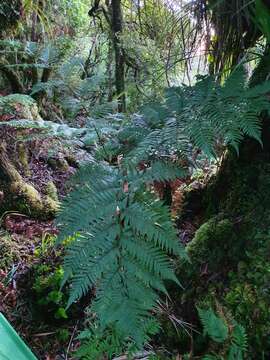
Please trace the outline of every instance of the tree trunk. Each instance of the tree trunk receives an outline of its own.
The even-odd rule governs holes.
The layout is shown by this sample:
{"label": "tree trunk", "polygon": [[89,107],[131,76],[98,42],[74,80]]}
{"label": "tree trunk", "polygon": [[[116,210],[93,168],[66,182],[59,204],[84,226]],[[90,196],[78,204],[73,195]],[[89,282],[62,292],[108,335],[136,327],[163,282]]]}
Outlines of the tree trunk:
{"label": "tree trunk", "polygon": [[109,43],[108,54],[107,67],[108,85],[107,83],[108,89],[108,100],[110,103],[113,99],[113,73],[112,69],[113,51],[112,47],[111,42]]}
{"label": "tree trunk", "polygon": [[124,52],[121,45],[121,41],[119,37],[121,35],[123,28],[123,24],[121,4],[121,0],[111,0],[112,16],[112,24],[113,42],[115,57],[115,80],[116,94],[119,100],[119,105],[118,110],[121,112],[126,111],[125,81],[125,59]]}

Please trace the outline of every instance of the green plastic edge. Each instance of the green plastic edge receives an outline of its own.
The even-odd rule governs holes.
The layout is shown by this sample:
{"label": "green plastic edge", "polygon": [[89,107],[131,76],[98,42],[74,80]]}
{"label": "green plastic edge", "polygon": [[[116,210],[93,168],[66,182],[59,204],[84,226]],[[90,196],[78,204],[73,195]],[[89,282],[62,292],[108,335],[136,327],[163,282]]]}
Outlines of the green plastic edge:
{"label": "green plastic edge", "polygon": [[3,315],[4,314],[0,313],[0,360],[39,360],[35,356],[19,336]]}

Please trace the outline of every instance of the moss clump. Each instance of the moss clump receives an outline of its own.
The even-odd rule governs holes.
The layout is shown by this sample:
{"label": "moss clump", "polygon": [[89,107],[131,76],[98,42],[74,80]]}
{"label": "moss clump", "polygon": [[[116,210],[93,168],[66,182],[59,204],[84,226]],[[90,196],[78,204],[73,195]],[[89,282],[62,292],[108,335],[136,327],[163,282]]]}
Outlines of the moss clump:
{"label": "moss clump", "polygon": [[43,206],[41,197],[38,191],[31,185],[22,181],[18,181],[16,182],[11,183],[10,188],[11,195],[15,195],[13,196],[18,199],[15,199],[21,203],[22,203],[22,206],[29,207],[29,209],[36,209],[33,211],[41,211]]}
{"label": "moss clump", "polygon": [[0,234],[0,269],[5,271],[6,270],[10,269],[11,266],[14,262],[18,262],[20,259],[20,250],[16,245],[9,234],[5,232],[2,231]]}
{"label": "moss clump", "polygon": [[12,115],[18,119],[23,119],[35,121],[42,121],[42,118],[40,117],[38,107],[34,99],[27,95],[15,94],[10,95],[6,96],[0,98],[0,116],[7,115]]}
{"label": "moss clump", "polygon": [[51,181],[47,183],[45,191],[48,196],[53,200],[57,202],[58,202],[59,198],[58,200],[58,194],[57,189],[55,185],[52,181]]}
{"label": "moss clump", "polygon": [[200,266],[204,264],[208,264],[208,270],[211,272],[217,271],[222,266],[226,266],[232,259],[236,250],[231,249],[237,244],[237,240],[233,224],[229,219],[218,220],[218,218],[214,217],[202,225],[197,231],[194,238],[187,246],[187,252],[193,265]]}
{"label": "moss clump", "polygon": [[56,213],[59,209],[59,203],[60,202],[56,201],[49,196],[46,196],[43,201],[43,210],[45,217],[54,217]]}
{"label": "moss clump", "polygon": [[8,204],[3,204],[6,208],[11,206],[13,203],[20,212],[28,214],[32,216],[37,217],[44,219],[50,218],[54,217],[59,207],[59,202],[54,200],[49,196],[41,197],[40,193],[30,184],[23,181],[19,181],[11,183],[10,188],[10,194],[8,198]]}
{"label": "moss clump", "polygon": [[55,157],[51,157],[48,159],[48,163],[53,170],[57,170],[65,172],[69,170],[69,165],[67,161],[63,158]]}
{"label": "moss clump", "polygon": [[262,358],[264,353],[268,359],[270,352],[270,265],[269,259],[270,253],[270,235],[263,235],[261,234],[256,237],[257,248],[252,251],[248,252],[245,261],[239,262],[237,271],[230,273],[230,282],[224,296],[223,303],[229,308],[236,318],[246,329],[250,340],[250,344],[252,351]]}
{"label": "moss clump", "polygon": [[[248,335],[248,359],[255,359],[270,358],[270,267],[269,263],[270,253],[270,170],[269,153],[262,149],[258,152],[245,154],[239,158],[229,157],[216,178],[208,188],[204,196],[204,218],[208,220],[198,229],[193,239],[187,246],[187,251],[191,260],[191,265],[184,264],[179,266],[179,279],[186,289],[181,293],[172,294],[174,299],[178,297],[180,317],[198,327],[198,318],[196,314],[196,304],[200,303],[221,304],[225,312],[230,314],[238,323],[244,327]],[[196,335],[193,347],[197,356],[200,349],[200,338]],[[181,350],[186,345],[182,339],[178,346]]]}
{"label": "moss clump", "polygon": [[28,152],[26,147],[24,143],[19,143],[17,147],[18,155],[19,162],[22,168],[24,173],[26,176],[30,176],[31,174],[30,168],[29,165]]}

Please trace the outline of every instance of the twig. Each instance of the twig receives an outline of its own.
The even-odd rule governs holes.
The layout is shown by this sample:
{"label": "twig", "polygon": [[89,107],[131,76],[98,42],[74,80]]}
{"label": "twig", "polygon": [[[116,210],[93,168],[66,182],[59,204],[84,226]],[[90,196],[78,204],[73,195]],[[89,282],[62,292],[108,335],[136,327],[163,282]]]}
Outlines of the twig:
{"label": "twig", "polygon": [[71,336],[70,339],[68,346],[66,351],[65,360],[68,360],[68,354],[70,350],[70,348],[72,344],[73,338],[74,340],[75,333],[76,333],[79,321],[79,319],[76,323],[76,325],[75,325]]}

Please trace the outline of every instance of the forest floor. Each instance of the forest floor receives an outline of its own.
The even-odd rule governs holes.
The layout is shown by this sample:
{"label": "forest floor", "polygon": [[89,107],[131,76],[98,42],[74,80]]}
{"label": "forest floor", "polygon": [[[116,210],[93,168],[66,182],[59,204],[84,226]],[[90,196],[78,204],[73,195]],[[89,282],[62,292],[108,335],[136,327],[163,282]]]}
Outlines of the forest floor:
{"label": "forest floor", "polygon": [[[70,359],[69,355],[74,349],[73,341],[77,332],[78,324],[78,318],[56,320],[52,321],[49,314],[51,306],[59,306],[53,302],[42,305],[42,300],[46,299],[51,290],[59,285],[57,281],[53,284],[46,284],[49,280],[49,276],[60,266],[61,262],[58,251],[54,249],[54,239],[57,234],[57,230],[52,220],[40,220],[15,212],[10,211],[2,215],[0,233],[0,249],[1,253],[0,266],[0,310],[8,319],[17,331],[27,343],[39,359]],[[32,177],[35,177],[35,185],[41,187],[49,181],[53,180],[62,198],[65,193],[64,184],[72,172],[51,171],[44,163],[36,161],[31,168]],[[39,294],[35,289],[37,276],[39,276],[40,286],[44,287]]]}

